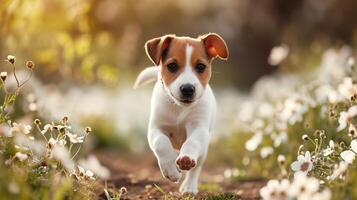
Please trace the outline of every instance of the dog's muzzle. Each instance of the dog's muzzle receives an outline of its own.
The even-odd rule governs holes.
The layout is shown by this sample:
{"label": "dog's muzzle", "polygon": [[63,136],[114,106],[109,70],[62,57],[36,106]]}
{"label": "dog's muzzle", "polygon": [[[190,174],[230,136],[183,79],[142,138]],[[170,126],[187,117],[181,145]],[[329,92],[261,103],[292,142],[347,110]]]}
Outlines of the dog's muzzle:
{"label": "dog's muzzle", "polygon": [[180,86],[181,98],[181,100],[180,101],[184,103],[192,103],[194,99],[195,93],[195,89],[194,85],[190,84],[184,84]]}

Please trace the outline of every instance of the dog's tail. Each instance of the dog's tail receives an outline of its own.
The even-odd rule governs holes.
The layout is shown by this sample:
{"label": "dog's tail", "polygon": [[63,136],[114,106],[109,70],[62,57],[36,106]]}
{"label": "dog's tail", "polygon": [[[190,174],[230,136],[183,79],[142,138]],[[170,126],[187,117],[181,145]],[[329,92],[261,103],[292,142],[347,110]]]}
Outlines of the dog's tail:
{"label": "dog's tail", "polygon": [[140,73],[137,78],[133,87],[134,89],[138,89],[137,88],[145,85],[155,81],[158,79],[159,67],[155,66],[151,66],[153,67],[149,67],[140,72]]}

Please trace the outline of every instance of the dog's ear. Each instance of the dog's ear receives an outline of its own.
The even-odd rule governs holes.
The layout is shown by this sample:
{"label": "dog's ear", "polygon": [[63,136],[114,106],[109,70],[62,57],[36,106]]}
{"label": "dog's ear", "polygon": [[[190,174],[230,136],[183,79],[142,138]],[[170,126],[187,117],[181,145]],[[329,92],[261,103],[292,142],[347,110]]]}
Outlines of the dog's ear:
{"label": "dog's ear", "polygon": [[218,34],[214,33],[211,33],[198,37],[202,40],[205,47],[208,55],[212,58],[218,57],[223,60],[227,60],[229,54],[228,49],[224,40]]}
{"label": "dog's ear", "polygon": [[158,66],[160,63],[161,58],[162,56],[168,49],[172,40],[175,36],[173,35],[166,35],[161,37],[160,37],[149,40],[145,43],[145,49],[148,56],[153,63]]}

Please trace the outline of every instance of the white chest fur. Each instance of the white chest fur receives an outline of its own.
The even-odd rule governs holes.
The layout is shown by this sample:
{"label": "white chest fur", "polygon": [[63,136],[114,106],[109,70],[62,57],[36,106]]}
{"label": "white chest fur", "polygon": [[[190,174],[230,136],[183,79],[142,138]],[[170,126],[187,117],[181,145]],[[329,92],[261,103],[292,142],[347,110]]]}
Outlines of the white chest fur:
{"label": "white chest fur", "polygon": [[216,102],[210,87],[208,85],[200,99],[192,105],[183,107],[176,104],[169,97],[160,81],[158,81],[155,85],[151,101],[151,111],[150,118],[149,129],[159,129],[165,134],[169,137],[172,144],[175,149],[179,150],[182,145],[190,134],[191,129],[197,126],[204,126],[210,129],[212,127],[216,112]]}

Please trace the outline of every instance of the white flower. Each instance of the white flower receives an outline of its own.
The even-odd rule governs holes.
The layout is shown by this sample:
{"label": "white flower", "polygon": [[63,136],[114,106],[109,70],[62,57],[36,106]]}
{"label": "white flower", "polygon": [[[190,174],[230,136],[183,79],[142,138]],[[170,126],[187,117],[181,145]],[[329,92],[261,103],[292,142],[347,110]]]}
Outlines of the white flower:
{"label": "white flower", "polygon": [[308,107],[306,103],[304,103],[303,99],[299,97],[294,97],[292,98],[286,99],[284,103],[284,107],[280,114],[280,119],[285,122],[287,122],[291,125],[293,125],[298,122],[301,122],[303,118],[302,118],[304,113],[308,110]]}
{"label": "white flower", "polygon": [[7,124],[3,123],[4,124],[0,124],[0,135],[1,135],[8,137],[12,137],[13,136],[11,130],[11,129]]}
{"label": "white flower", "polygon": [[2,72],[1,71],[0,76],[3,81],[5,81],[8,75],[8,73],[6,72]]}
{"label": "white flower", "polygon": [[350,107],[347,112],[345,111],[341,112],[340,115],[338,122],[339,122],[339,128],[338,126],[337,131],[340,131],[346,128],[347,126],[347,124],[351,123],[351,122],[353,118],[353,117],[357,115],[357,107],[356,105],[351,107]]}
{"label": "white flower", "polygon": [[12,135],[17,133],[28,134],[29,134],[32,128],[31,126],[22,124],[18,124],[14,122],[13,125],[13,127],[11,129],[11,133]]}
{"label": "white flower", "polygon": [[288,195],[290,184],[290,182],[286,179],[284,179],[279,182],[278,180],[270,180],[267,184],[267,185],[260,189],[260,194],[263,200],[284,200],[288,199]]}
{"label": "white flower", "polygon": [[16,60],[16,57],[12,55],[8,55],[7,57],[7,61],[11,63],[12,64],[14,64]]}
{"label": "white flower", "polygon": [[231,168],[233,169],[228,168],[226,169],[225,169],[224,173],[224,177],[228,179],[232,177],[236,177],[239,176],[240,172],[237,168]]}
{"label": "white flower", "polygon": [[16,156],[14,157],[18,159],[22,162],[28,159],[28,155],[20,152],[18,152],[14,155]]}
{"label": "white flower", "polygon": [[352,78],[348,77],[345,77],[342,84],[339,85],[338,88],[339,93],[344,97],[349,100],[351,99],[351,95],[352,96],[355,94],[357,94],[357,85],[355,84],[353,84],[353,82]]}
{"label": "white flower", "polygon": [[273,147],[278,147],[283,143],[287,141],[288,137],[287,133],[285,132],[287,131],[282,131],[276,136],[275,136],[273,145],[275,146]]}
{"label": "white flower", "polygon": [[90,155],[87,159],[83,160],[85,159],[79,160],[79,162],[78,163],[84,168],[93,172],[99,177],[103,179],[105,179],[109,178],[110,174],[110,172],[106,167],[102,166],[98,160],[94,155]]}
{"label": "white flower", "polygon": [[45,151],[45,144],[42,142],[38,140],[31,140],[27,135],[21,134],[16,134],[14,140],[15,149],[17,147],[18,149],[27,150],[25,151],[31,150],[34,156],[42,156]]}
{"label": "white flower", "polygon": [[94,174],[93,172],[89,170],[85,170],[83,167],[79,166],[76,167],[78,167],[79,175],[80,176],[84,177],[85,178],[95,180]]}
{"label": "white flower", "polygon": [[304,200],[311,199],[310,196],[315,193],[318,192],[319,188],[319,182],[316,178],[308,177],[307,177],[305,173],[301,172],[299,172],[294,176],[294,180],[292,184],[291,185],[289,193],[291,197],[295,197],[297,199],[302,199],[300,200],[306,199]]}
{"label": "white flower", "polygon": [[348,167],[348,163],[344,161],[341,161],[339,164],[334,166],[334,170],[332,174],[332,175],[327,177],[329,181],[330,180],[334,180],[338,177],[340,177],[340,179],[343,174],[344,174]]}
{"label": "white flower", "polygon": [[285,44],[281,44],[283,45],[273,47],[271,51],[268,59],[268,63],[273,66],[278,65],[288,56],[289,52],[289,47]]}
{"label": "white flower", "polygon": [[342,159],[347,162],[347,163],[352,164],[355,159],[357,152],[357,139],[355,139],[351,141],[351,150],[347,150],[342,152],[341,155]]}
{"label": "white flower", "polygon": [[57,145],[57,140],[51,137],[48,141],[48,145],[51,150],[53,147],[55,147],[56,143]]}
{"label": "white flower", "polygon": [[272,154],[274,150],[273,148],[268,146],[269,147],[263,147],[260,152],[260,154],[261,158],[265,158]]}
{"label": "white flower", "polygon": [[331,191],[328,189],[323,190],[322,192],[316,193],[312,195],[311,196],[311,200],[330,200],[331,198]]}
{"label": "white flower", "polygon": [[349,136],[354,137],[356,135],[357,131],[356,127],[352,124],[350,124],[349,127],[348,131],[349,135]]}
{"label": "white flower", "polygon": [[263,138],[261,137],[263,137],[261,133],[256,133],[254,136],[247,141],[246,140],[245,147],[248,151],[254,151],[261,143]]}
{"label": "white flower", "polygon": [[75,134],[73,134],[69,132],[65,134],[69,137],[71,143],[75,144],[76,143],[83,143],[84,141],[85,136],[79,136]]}
{"label": "white flower", "polygon": [[55,145],[53,148],[52,153],[52,157],[56,160],[62,163],[65,168],[69,171],[72,171],[74,167],[74,163],[72,159],[70,158],[70,154],[68,150],[64,147],[59,145]]}
{"label": "white flower", "polygon": [[62,139],[58,141],[58,144],[62,146],[65,146],[67,142],[66,141],[65,139]]}
{"label": "white flower", "polygon": [[[291,165],[291,169],[296,172],[303,172],[305,174],[312,170],[313,166],[313,164],[311,160],[311,156],[309,151],[307,151],[306,150],[305,155],[306,156],[300,155],[297,157],[297,161],[294,161]],[[295,173],[295,174],[296,175],[298,173]]]}
{"label": "white flower", "polygon": [[335,145],[333,140],[331,140],[329,141],[329,145],[324,151],[323,149],[323,154],[324,156],[328,156],[334,152]]}
{"label": "white flower", "polygon": [[44,134],[49,130],[53,131],[52,130],[53,126],[50,124],[46,124],[41,132],[43,134]]}

